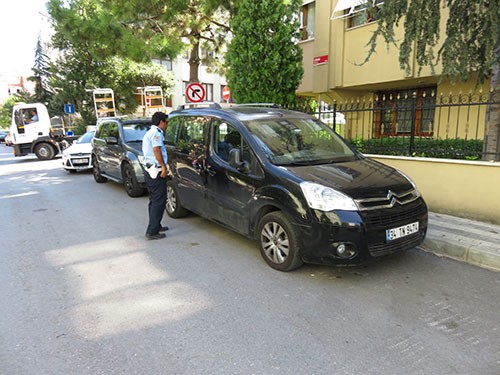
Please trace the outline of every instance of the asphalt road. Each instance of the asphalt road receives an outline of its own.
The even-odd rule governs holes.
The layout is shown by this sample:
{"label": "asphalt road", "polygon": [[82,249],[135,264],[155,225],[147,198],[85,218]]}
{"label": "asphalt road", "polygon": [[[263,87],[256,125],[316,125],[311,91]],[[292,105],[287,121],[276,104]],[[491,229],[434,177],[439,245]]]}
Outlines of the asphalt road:
{"label": "asphalt road", "polygon": [[429,254],[417,249],[373,265],[348,269],[309,265],[290,273],[282,273],[269,268],[260,256],[256,243],[193,215],[181,220],[164,219],[171,228],[165,240],[145,241],[144,235],[147,219],[147,197],[129,198],[122,187],[114,183],[96,184],[91,173],[68,174],[60,167],[60,159],[40,161],[33,157],[14,158],[7,147],[0,145],[0,374],[384,374],[463,374],[500,375],[500,274]]}

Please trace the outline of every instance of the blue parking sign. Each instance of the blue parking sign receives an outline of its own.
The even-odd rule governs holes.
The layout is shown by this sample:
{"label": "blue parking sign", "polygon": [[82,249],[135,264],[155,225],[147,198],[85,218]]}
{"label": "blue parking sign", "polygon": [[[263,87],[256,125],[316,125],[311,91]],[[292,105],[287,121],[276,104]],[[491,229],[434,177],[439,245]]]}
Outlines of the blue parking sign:
{"label": "blue parking sign", "polygon": [[75,112],[75,108],[73,104],[64,104],[64,112],[67,114],[74,114]]}

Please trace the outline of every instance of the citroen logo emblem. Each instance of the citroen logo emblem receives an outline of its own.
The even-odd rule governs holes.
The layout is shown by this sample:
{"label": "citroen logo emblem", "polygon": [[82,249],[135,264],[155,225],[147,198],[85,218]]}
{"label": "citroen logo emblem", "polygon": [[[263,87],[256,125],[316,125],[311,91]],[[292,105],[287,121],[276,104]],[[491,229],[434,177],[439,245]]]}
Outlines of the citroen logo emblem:
{"label": "citroen logo emblem", "polygon": [[390,189],[387,194],[387,199],[390,200],[393,196],[394,195],[392,191]]}
{"label": "citroen logo emblem", "polygon": [[389,190],[387,194],[387,199],[391,202],[389,203],[391,207],[397,202],[397,198],[394,193],[390,190]]}

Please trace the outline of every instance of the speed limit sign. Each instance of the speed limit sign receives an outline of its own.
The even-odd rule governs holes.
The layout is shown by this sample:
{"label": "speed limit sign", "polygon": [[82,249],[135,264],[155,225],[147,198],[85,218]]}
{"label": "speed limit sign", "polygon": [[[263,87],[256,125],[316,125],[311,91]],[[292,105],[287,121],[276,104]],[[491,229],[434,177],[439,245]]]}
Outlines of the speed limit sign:
{"label": "speed limit sign", "polygon": [[185,94],[188,101],[196,103],[200,102],[204,100],[206,95],[205,88],[200,83],[194,82],[192,83],[191,83],[187,86]]}

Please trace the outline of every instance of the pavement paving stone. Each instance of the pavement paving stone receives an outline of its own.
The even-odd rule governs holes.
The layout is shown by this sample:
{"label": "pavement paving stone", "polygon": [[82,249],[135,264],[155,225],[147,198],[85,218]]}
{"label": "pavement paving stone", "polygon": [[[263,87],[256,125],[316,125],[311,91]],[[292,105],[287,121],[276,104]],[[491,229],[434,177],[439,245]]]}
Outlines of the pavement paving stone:
{"label": "pavement paving stone", "polygon": [[437,255],[451,258],[495,271],[500,271],[500,226],[447,215],[430,212],[428,229],[426,238],[421,247],[423,250],[431,252]]}

